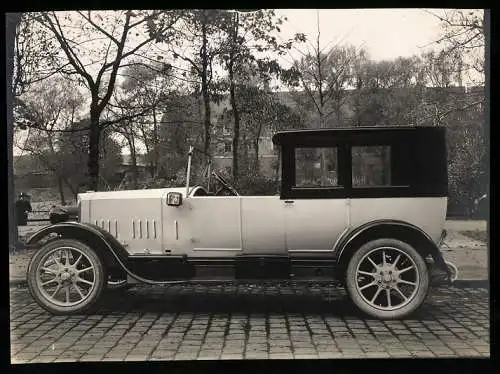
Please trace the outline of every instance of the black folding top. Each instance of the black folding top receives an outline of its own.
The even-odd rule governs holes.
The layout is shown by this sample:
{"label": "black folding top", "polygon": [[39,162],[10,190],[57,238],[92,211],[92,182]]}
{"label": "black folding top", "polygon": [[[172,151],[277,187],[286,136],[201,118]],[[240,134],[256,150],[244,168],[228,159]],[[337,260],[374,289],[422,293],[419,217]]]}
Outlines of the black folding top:
{"label": "black folding top", "polygon": [[317,129],[310,129],[290,130],[278,132],[273,136],[272,140],[274,144],[293,143],[313,143],[321,139],[319,143],[323,143],[329,139],[364,138],[370,137],[375,138],[381,137],[386,138],[396,138],[417,133],[426,134],[434,134],[445,131],[443,127],[430,126],[372,126],[370,127],[331,128]]}

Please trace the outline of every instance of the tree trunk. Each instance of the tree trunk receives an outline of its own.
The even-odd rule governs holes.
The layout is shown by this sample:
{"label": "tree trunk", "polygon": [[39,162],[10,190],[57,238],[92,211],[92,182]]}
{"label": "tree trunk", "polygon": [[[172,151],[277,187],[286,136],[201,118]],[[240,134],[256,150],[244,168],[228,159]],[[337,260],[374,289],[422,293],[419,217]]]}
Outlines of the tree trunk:
{"label": "tree trunk", "polygon": [[[211,128],[210,115],[211,117],[210,101],[208,89],[205,85],[203,88],[204,117],[204,150],[205,156],[209,155],[211,138],[210,135]],[[205,84],[206,86],[206,81]]]}
{"label": "tree trunk", "polygon": [[257,137],[257,140],[253,142],[254,154],[254,171],[258,173],[260,173],[259,154],[259,140]]}
{"label": "tree trunk", "polygon": [[[275,171],[275,181],[278,186],[279,186],[280,178],[281,162],[281,153],[279,150],[277,153],[277,161]],[[279,188],[281,187],[277,187]]]}
{"label": "tree trunk", "polygon": [[240,131],[240,118],[236,102],[235,93],[235,86],[232,75],[232,70],[230,73],[230,88],[231,104],[233,112],[234,117],[233,136],[232,146],[233,162],[233,178],[235,183],[237,182],[239,173],[238,156],[239,141]]}
{"label": "tree trunk", "polygon": [[208,44],[207,33],[207,27],[205,19],[202,25],[202,46],[201,50],[202,68],[202,90],[204,109],[204,148],[205,158],[209,157],[210,145],[211,118],[210,97],[208,85],[208,57],[207,48]]}
{"label": "tree trunk", "polygon": [[136,154],[135,145],[133,137],[133,135],[131,135],[127,137],[127,141],[129,145],[131,159],[132,181],[132,188],[137,190],[138,182],[137,159]]}
{"label": "tree trunk", "polygon": [[243,145],[242,152],[242,159],[244,162],[244,172],[247,174],[250,168],[249,167],[248,147],[248,143],[246,133],[246,131],[243,131],[242,136],[242,147]]}
{"label": "tree trunk", "polygon": [[342,127],[341,112],[341,105],[338,103],[336,103],[335,106],[335,111],[337,122],[337,127]]}
{"label": "tree trunk", "polygon": [[156,113],[156,108],[153,108],[152,115],[153,113],[153,163],[151,173],[152,178],[155,178],[157,175],[159,156],[158,149],[158,129]]}
{"label": "tree trunk", "polygon": [[21,19],[22,13],[8,13],[5,15],[6,21],[6,67],[7,89],[6,94],[7,118],[7,142],[8,146],[7,155],[8,181],[8,206],[9,248],[14,250],[18,241],[18,234],[15,215],[15,196],[14,183],[13,160],[14,123],[13,112],[13,93],[12,86],[14,63],[14,49],[16,29]]}
{"label": "tree trunk", "polygon": [[68,178],[62,176],[61,179],[64,184],[65,185],[69,188],[73,197],[73,199],[76,203],[77,199],[77,196],[79,192],[79,187],[77,184],[75,188]]}
{"label": "tree trunk", "polygon": [[65,197],[64,193],[63,178],[59,175],[57,175],[58,192],[59,192],[60,197],[61,205],[66,205]]}
{"label": "tree trunk", "polygon": [[89,134],[89,141],[88,148],[89,150],[88,157],[89,189],[93,191],[97,191],[99,186],[99,147],[101,131],[99,124],[99,116],[91,112],[91,118]]}
{"label": "tree trunk", "polygon": [[[325,148],[321,148],[320,155],[320,159],[321,181],[321,186],[327,186],[327,176],[328,172],[327,157],[327,152]],[[325,128],[324,124],[323,107],[321,107],[321,113],[319,113],[320,128]]]}
{"label": "tree trunk", "polygon": [[135,149],[135,146],[133,146],[131,151],[132,171],[132,185],[133,189],[137,189],[138,187],[138,174],[137,161],[137,157]]}
{"label": "tree trunk", "polygon": [[238,153],[240,130],[240,115],[238,110],[236,101],[234,75],[235,51],[237,41],[238,27],[239,17],[238,13],[235,13],[235,22],[233,30],[232,41],[232,49],[229,58],[229,63],[228,67],[230,86],[230,98],[234,121],[233,132],[232,150],[233,158],[233,177],[234,183],[237,183],[239,170],[238,165]]}

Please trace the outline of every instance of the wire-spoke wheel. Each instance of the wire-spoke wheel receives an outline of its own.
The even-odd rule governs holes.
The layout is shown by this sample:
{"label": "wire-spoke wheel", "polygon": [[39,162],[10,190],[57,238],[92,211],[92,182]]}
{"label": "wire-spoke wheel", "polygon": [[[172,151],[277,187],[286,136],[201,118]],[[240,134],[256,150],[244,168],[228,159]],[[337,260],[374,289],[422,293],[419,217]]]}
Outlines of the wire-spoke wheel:
{"label": "wire-spoke wheel", "polygon": [[86,245],[78,241],[69,239],[58,239],[45,244],[31,259],[28,269],[27,279],[30,292],[39,305],[53,314],[67,314],[80,313],[92,307],[98,300],[106,283],[105,269],[98,255]]}
{"label": "wire-spoke wheel", "polygon": [[393,239],[379,239],[365,244],[354,254],[348,265],[346,276],[346,288],[352,301],[364,312],[374,317],[384,319],[401,318],[415,311],[425,300],[429,287],[429,273],[424,258],[412,247],[406,243]]}

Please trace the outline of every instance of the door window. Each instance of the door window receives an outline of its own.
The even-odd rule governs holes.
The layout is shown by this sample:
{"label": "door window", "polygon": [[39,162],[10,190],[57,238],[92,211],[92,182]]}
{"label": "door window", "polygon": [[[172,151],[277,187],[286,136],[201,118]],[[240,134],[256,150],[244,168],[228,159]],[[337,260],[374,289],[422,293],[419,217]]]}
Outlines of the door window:
{"label": "door window", "polygon": [[314,148],[295,148],[295,181],[294,186],[301,188],[310,188],[335,187],[339,186],[338,175],[338,147],[316,147]]}

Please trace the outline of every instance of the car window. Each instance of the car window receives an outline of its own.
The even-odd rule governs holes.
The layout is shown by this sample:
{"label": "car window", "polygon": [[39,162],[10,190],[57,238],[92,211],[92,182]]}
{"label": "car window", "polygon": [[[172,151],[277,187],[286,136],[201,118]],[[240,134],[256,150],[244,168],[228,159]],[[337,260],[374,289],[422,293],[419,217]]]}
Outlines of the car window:
{"label": "car window", "polygon": [[391,186],[391,151],[390,146],[353,146],[351,150],[352,160],[352,187],[378,187]]}
{"label": "car window", "polygon": [[316,147],[314,148],[295,148],[295,187],[308,187],[312,188],[323,187],[334,187],[339,186],[338,181],[338,147]]}

